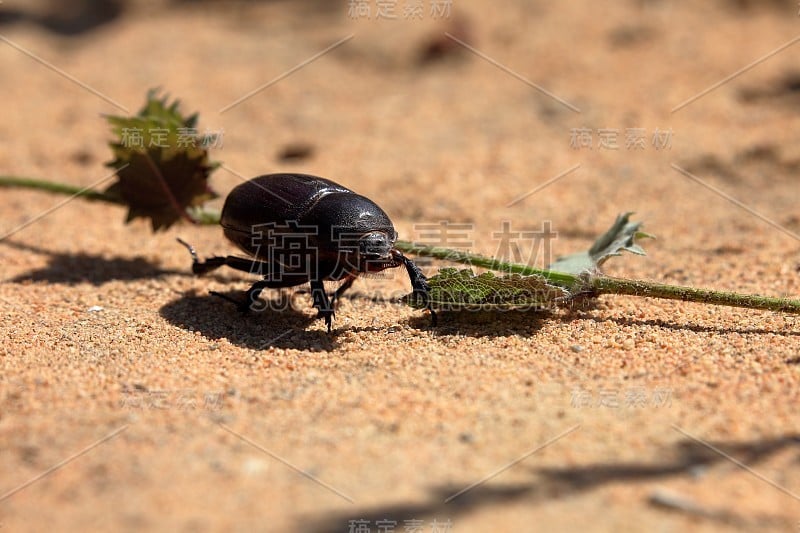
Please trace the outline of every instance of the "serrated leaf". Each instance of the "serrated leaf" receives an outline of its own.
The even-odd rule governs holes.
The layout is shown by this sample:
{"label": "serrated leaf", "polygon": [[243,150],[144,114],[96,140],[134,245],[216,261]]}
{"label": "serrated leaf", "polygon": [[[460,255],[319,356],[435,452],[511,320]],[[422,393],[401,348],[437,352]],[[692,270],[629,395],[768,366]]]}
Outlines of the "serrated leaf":
{"label": "serrated leaf", "polygon": [[[533,309],[551,308],[570,295],[565,289],[548,283],[543,276],[524,276],[517,274],[498,276],[489,271],[476,276],[471,269],[442,268],[439,273],[428,280],[430,291],[428,297],[432,307],[439,310],[482,309],[486,310]],[[404,299],[410,306],[421,307],[420,303],[414,294]]]}
{"label": "serrated leaf", "polygon": [[201,140],[195,128],[197,117],[196,113],[187,117],[181,114],[178,100],[169,103],[167,96],[159,98],[156,90],[150,90],[147,96],[147,102],[137,115],[129,117],[113,116],[106,117],[116,137],[110,144],[114,158],[107,166],[120,169],[117,173],[118,180],[105,191],[109,195],[115,196],[129,206],[127,222],[139,217],[149,218],[154,231],[167,228],[182,218],[190,218],[186,211],[218,196],[208,185],[209,174],[219,165],[209,160],[207,147]]}
{"label": "serrated leaf", "polygon": [[587,271],[592,272],[596,271],[609,257],[622,255],[622,251],[627,251],[639,255],[646,255],[644,249],[636,243],[636,239],[647,238],[652,238],[652,236],[640,230],[642,222],[630,222],[630,216],[634,213],[628,212],[618,216],[611,228],[597,239],[588,251],[567,255],[558,259],[547,268],[550,270],[578,275]]}

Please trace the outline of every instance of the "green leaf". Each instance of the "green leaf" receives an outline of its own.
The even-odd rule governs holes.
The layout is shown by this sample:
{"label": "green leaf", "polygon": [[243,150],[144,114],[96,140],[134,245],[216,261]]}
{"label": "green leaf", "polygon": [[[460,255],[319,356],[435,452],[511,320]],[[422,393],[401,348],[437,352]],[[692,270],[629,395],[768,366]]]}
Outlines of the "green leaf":
{"label": "green leaf", "polygon": [[[429,299],[432,307],[439,310],[482,309],[486,310],[533,309],[552,308],[559,302],[569,297],[568,290],[549,283],[543,276],[524,276],[517,274],[497,276],[490,271],[476,276],[471,269],[442,268],[439,273],[428,280],[430,286]],[[413,293],[405,298],[406,303],[414,307],[421,307],[419,300]]]}
{"label": "green leaf", "polygon": [[129,206],[127,222],[139,217],[149,218],[154,231],[167,228],[182,218],[193,220],[189,212],[218,195],[207,185],[210,174],[219,164],[209,161],[207,140],[196,131],[197,113],[187,117],[181,114],[177,100],[170,103],[167,96],[159,98],[156,90],[150,90],[147,96],[147,102],[137,115],[129,117],[113,116],[106,117],[116,137],[110,144],[114,157],[106,166],[119,169],[117,173],[118,180],[104,192]]}
{"label": "green leaf", "polygon": [[652,236],[639,230],[643,223],[629,221],[632,211],[618,216],[611,228],[597,239],[589,250],[561,257],[547,267],[550,270],[578,275],[585,272],[593,272],[598,271],[600,266],[610,257],[622,255],[621,251],[627,251],[639,255],[646,255],[644,249],[636,243],[636,239],[647,238],[653,238]]}

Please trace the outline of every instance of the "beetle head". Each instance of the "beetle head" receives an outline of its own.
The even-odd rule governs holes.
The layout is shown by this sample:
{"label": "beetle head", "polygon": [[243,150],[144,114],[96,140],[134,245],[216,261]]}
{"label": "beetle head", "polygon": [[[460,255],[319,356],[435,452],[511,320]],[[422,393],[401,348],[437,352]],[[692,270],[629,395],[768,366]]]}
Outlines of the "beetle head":
{"label": "beetle head", "polygon": [[385,231],[373,231],[360,236],[358,244],[359,262],[362,271],[370,271],[377,272],[396,265],[391,253],[395,239],[394,235],[390,236]]}

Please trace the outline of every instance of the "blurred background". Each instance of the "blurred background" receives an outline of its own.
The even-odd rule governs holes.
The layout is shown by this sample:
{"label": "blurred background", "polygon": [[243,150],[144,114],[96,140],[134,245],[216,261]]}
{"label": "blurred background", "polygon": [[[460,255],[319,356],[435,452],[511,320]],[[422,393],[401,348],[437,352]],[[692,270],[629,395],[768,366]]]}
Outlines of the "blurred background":
{"label": "blurred background", "polygon": [[[313,529],[297,515],[409,519],[456,516],[458,530],[509,530],[520,523],[549,524],[553,530],[628,530],[738,527],[797,529],[796,485],[797,325],[790,316],[632,298],[609,298],[581,317],[459,316],[434,331],[420,312],[363,298],[345,299],[334,337],[316,328],[309,302],[297,312],[244,319],[205,293],[245,287],[244,276],[195,279],[188,275],[189,257],[174,239],[180,235],[205,255],[233,252],[217,228],[180,225],[155,235],[143,219],[126,226],[121,207],[69,201],[36,191],[2,190],[0,232],[26,226],[0,246],[4,326],[0,362],[0,431],[14,453],[0,454],[0,476],[22,483],[124,423],[132,429],[86,462],[0,503],[0,532],[7,516],[32,529],[88,523],[106,529]],[[292,170],[328,177],[373,199],[390,215],[403,239],[470,250],[542,266],[555,256],[584,249],[626,210],[658,239],[644,243],[649,257],[609,261],[609,274],[777,296],[799,294],[800,189],[796,180],[800,166],[800,21],[797,2],[774,0],[621,0],[616,2],[435,0],[291,1],[4,0],[0,5],[0,174],[31,177],[102,189],[110,183],[111,133],[104,116],[136,114],[151,87],[180,100],[184,113],[199,113],[198,130],[219,135],[210,157],[225,163],[210,179],[222,197],[245,178]],[[221,412],[194,417],[179,409],[124,410],[124,393],[164,389],[226,392]],[[573,392],[578,385],[590,391],[667,388],[676,401],[663,409],[576,409]],[[581,432],[536,456],[536,467],[521,465],[462,505],[442,506],[441,486],[461,488],[577,424]],[[355,494],[356,508],[219,429],[218,419],[246,429],[253,440]],[[772,463],[755,465],[784,492],[713,454],[722,466],[712,472],[707,445],[684,446],[694,430],[748,463],[785,449]],[[712,510],[668,516],[647,494],[662,481]],[[409,279],[397,270],[392,279],[359,281],[359,290],[407,292]],[[558,234],[545,251],[520,234],[511,247],[507,236],[544,230]]]}
{"label": "blurred background", "polygon": [[[730,203],[722,191],[793,232],[800,231],[793,174],[800,164],[800,152],[795,137],[800,80],[794,43],[799,27],[795,2],[724,0],[702,3],[638,0],[588,7],[583,2],[505,2],[499,6],[471,0],[243,1],[31,1],[0,4],[0,77],[4,96],[0,164],[5,173],[57,178],[86,185],[102,177],[109,133],[100,115],[133,113],[142,106],[147,89],[155,87],[182,101],[185,112],[200,112],[200,130],[224,134],[214,157],[227,165],[211,181],[223,195],[244,177],[292,169],[329,177],[377,200],[396,221],[405,240],[424,240],[415,224],[469,223],[470,232],[437,243],[497,254],[497,234],[509,220],[512,230],[538,228],[542,220],[553,220],[562,242],[560,254],[604,228],[619,211],[635,210],[657,234],[686,253],[687,248],[746,248],[752,239],[787,242],[777,229]],[[724,242],[716,244],[716,233],[731,226],[738,229]]]}
{"label": "blurred background", "polygon": [[[405,240],[421,240],[413,225],[448,222],[472,224],[472,235],[455,244],[491,254],[504,221],[513,221],[512,228],[532,229],[543,220],[553,220],[562,238],[587,237],[608,224],[619,211],[635,210],[662,236],[683,236],[705,248],[722,226],[742,227],[726,246],[736,248],[776,231],[710,189],[720,189],[794,232],[800,230],[797,189],[791,183],[800,158],[795,136],[800,79],[793,42],[800,22],[795,3],[718,0],[700,5],[662,0],[637,0],[590,8],[583,3],[511,2],[491,6],[470,0],[261,1],[38,1],[0,4],[0,74],[4,97],[0,165],[4,172],[90,183],[102,176],[109,134],[100,115],[133,113],[140,108],[150,87],[182,100],[185,112],[200,112],[200,130],[224,133],[215,157],[227,165],[211,179],[222,195],[243,178],[288,169],[328,176],[375,199],[396,219]],[[709,205],[719,210],[709,219],[702,214]],[[707,188],[681,171],[703,180]]]}

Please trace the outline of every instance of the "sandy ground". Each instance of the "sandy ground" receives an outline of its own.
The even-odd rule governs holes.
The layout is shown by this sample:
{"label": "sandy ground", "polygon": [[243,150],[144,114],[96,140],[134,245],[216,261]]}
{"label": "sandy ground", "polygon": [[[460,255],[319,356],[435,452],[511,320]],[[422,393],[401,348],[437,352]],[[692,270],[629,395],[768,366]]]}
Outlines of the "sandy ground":
{"label": "sandy ground", "polygon": [[[796,316],[627,297],[604,296],[593,310],[554,313],[446,314],[434,329],[425,314],[379,299],[409,290],[402,273],[360,281],[339,309],[331,336],[313,316],[307,293],[296,296],[296,310],[243,316],[207,292],[244,290],[251,279],[231,271],[195,279],[177,235],[195,244],[203,256],[233,251],[218,228],[180,225],[154,235],[142,220],[125,226],[123,209],[30,191],[2,190],[0,256],[0,531],[258,531],[437,531],[695,531],[800,529],[799,397],[800,325]],[[420,239],[420,224],[469,224],[466,237],[454,244],[495,255],[503,221],[531,231],[552,220],[554,256],[583,249],[623,211],[633,211],[659,239],[646,242],[647,258],[628,256],[607,263],[613,275],[779,296],[800,295],[798,93],[797,3],[712,0],[702,3],[637,0],[607,4],[453,0],[450,14],[432,13],[429,0],[420,14],[406,19],[405,2],[394,2],[395,20],[378,16],[379,2],[365,2],[372,17],[361,16],[344,2],[130,2],[118,17],[84,21],[72,7],[47,18],[54,6],[8,1],[0,5],[0,172],[102,187],[109,183],[106,115],[137,111],[148,88],[157,86],[182,99],[185,111],[200,111],[200,128],[224,132],[224,145],[212,154],[227,165],[212,176],[213,187],[224,194],[246,177],[285,169],[330,177],[376,200],[391,216],[403,239]],[[314,148],[310,157],[283,161],[281,151],[298,142]],[[348,36],[349,40],[299,69],[294,68]],[[592,147],[571,144],[573,135],[592,141]],[[474,49],[474,53],[444,35],[447,31]],[[759,58],[760,64],[719,85]],[[644,143],[627,147],[629,135]]]}

